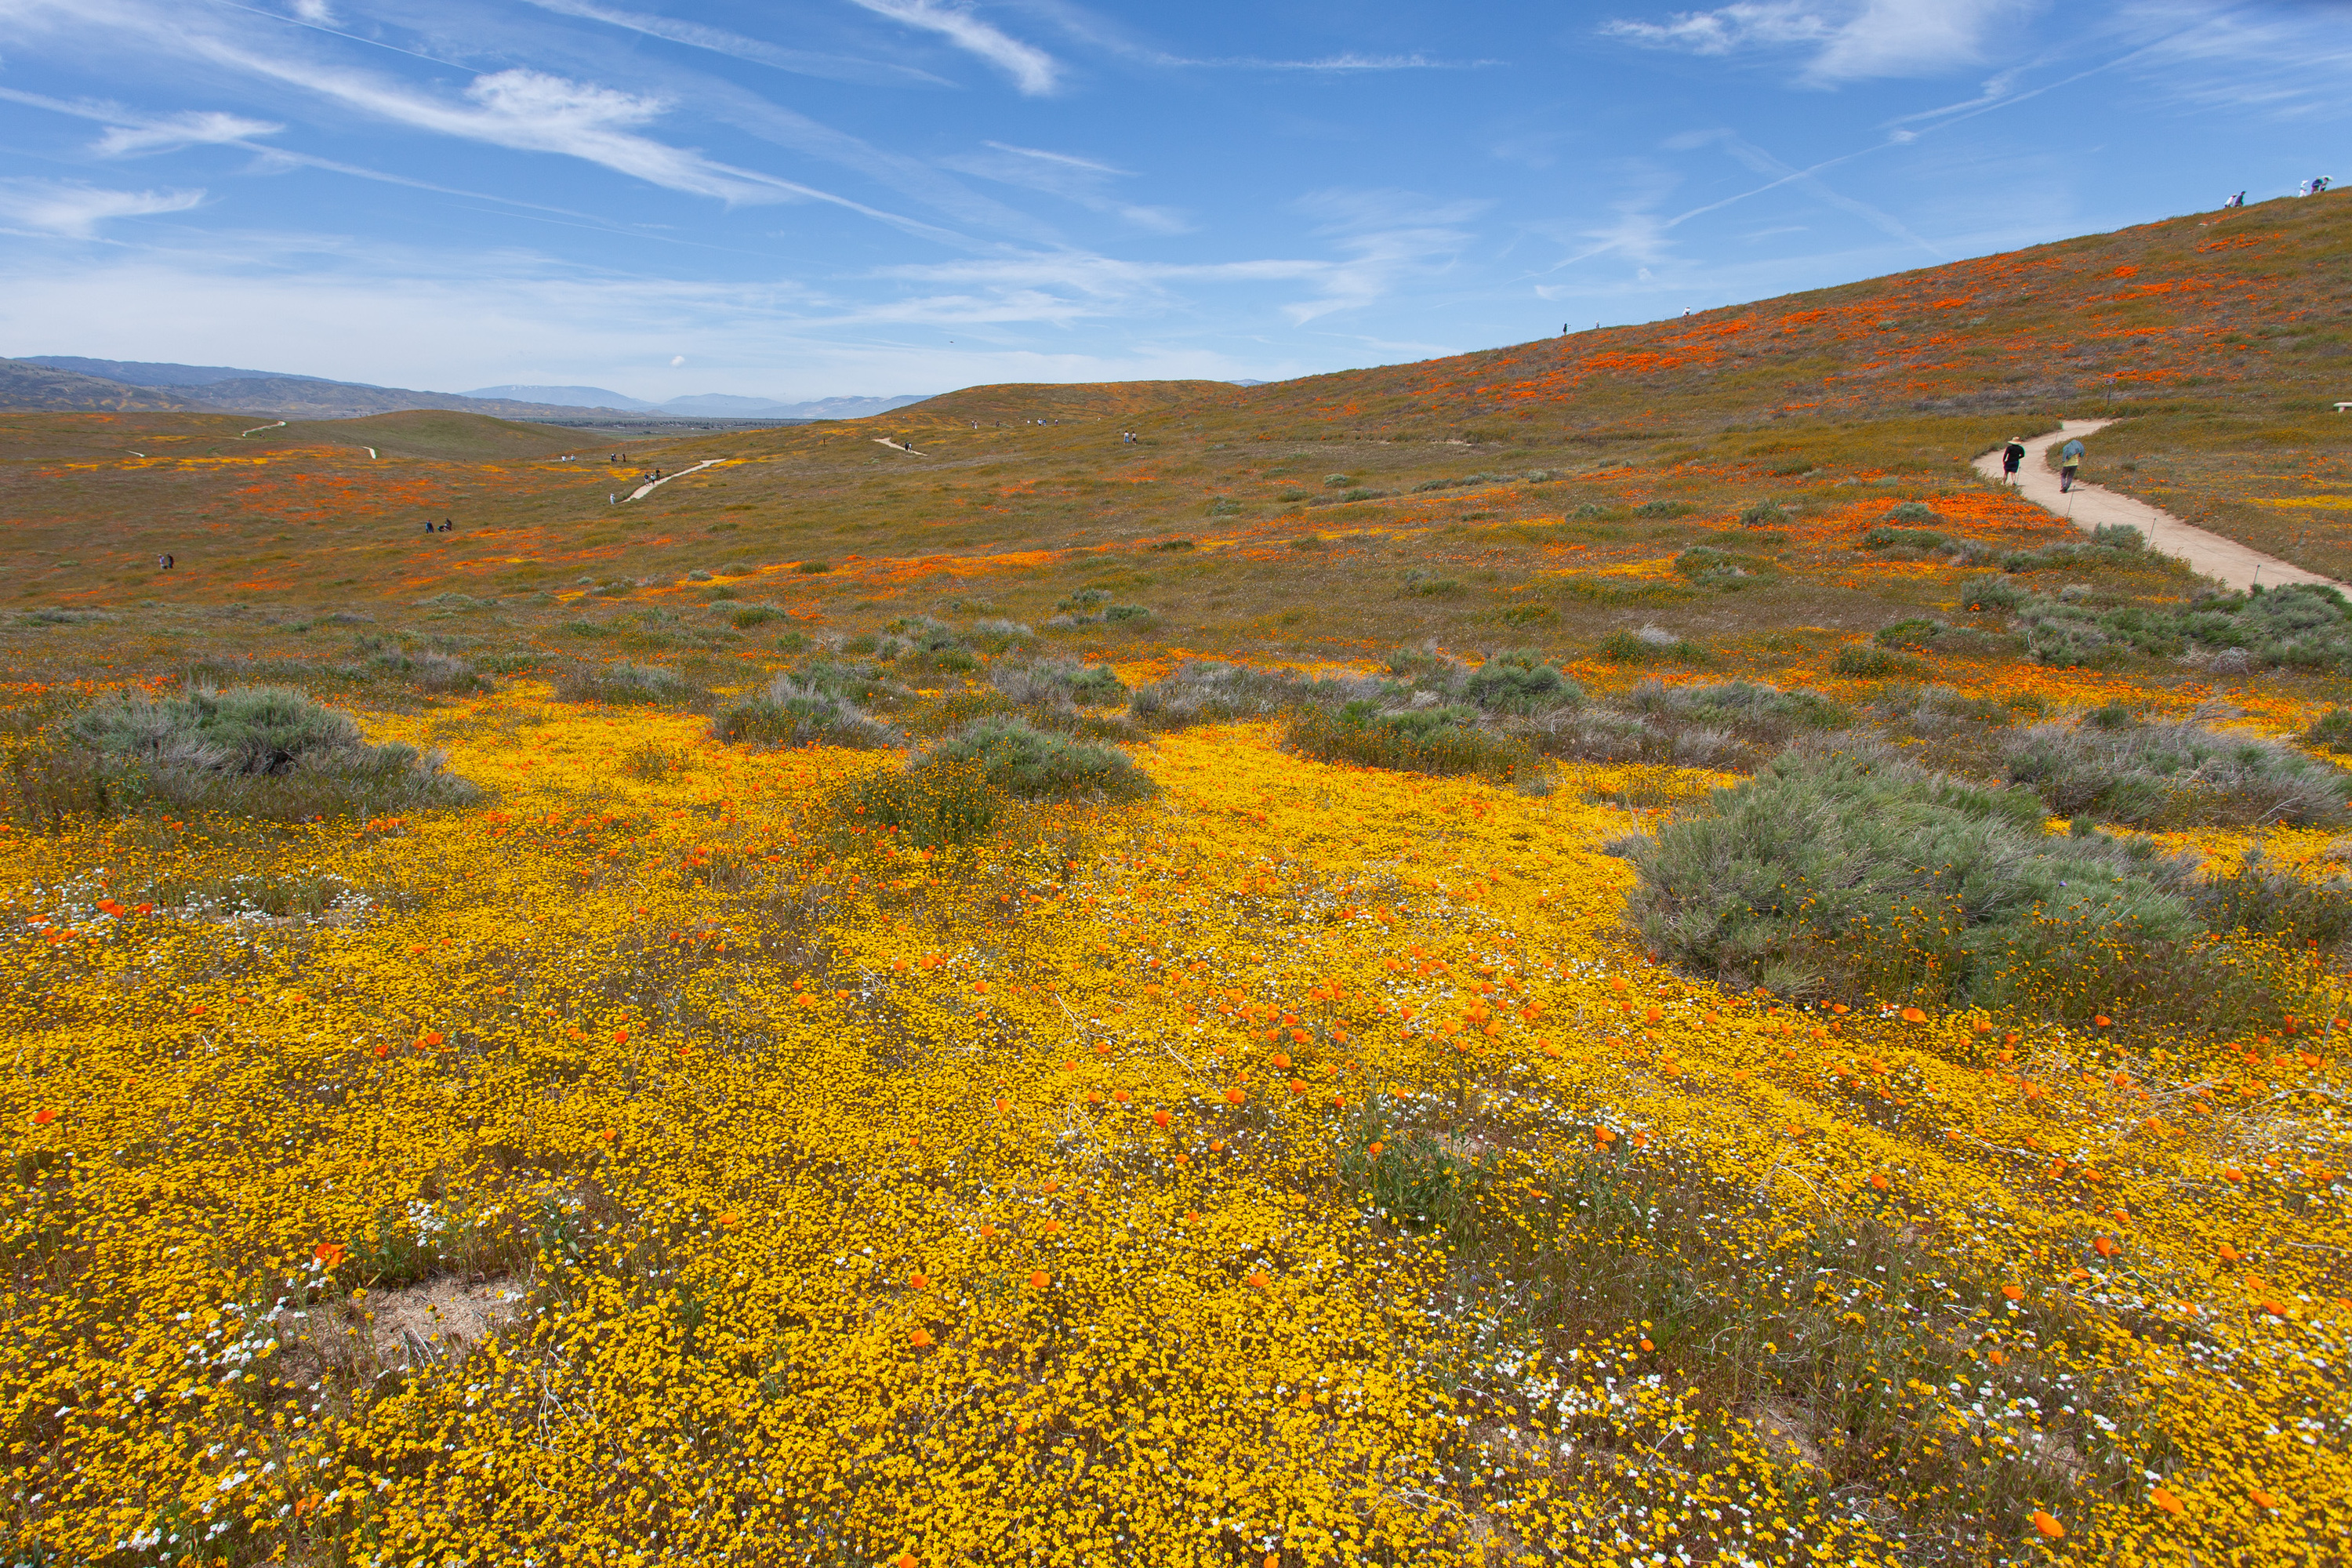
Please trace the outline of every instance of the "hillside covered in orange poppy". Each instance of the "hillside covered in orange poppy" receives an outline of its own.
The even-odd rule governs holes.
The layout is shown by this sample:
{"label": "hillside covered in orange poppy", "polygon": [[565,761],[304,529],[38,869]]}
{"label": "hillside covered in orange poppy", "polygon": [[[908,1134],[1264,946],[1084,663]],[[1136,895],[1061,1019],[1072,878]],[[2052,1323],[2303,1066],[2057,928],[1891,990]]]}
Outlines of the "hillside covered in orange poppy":
{"label": "hillside covered in orange poppy", "polygon": [[2086,534],[1969,465],[2008,435],[2109,411],[2094,475],[2322,566],[2347,445],[2324,402],[2342,338],[2344,221],[2318,200],[2168,223],[1676,322],[1272,386],[987,387],[866,420],[636,446],[446,413],[284,425],[157,410],[0,415],[0,501],[15,548],[0,596],[0,1016],[13,1047],[0,1086],[0,1479],[17,1557],[112,1564],[550,1563],[1422,1564],[2268,1563],[2328,1560],[2352,1518],[2345,973],[2352,959],[2352,606],[2330,590],[2222,594],[2129,531]]}

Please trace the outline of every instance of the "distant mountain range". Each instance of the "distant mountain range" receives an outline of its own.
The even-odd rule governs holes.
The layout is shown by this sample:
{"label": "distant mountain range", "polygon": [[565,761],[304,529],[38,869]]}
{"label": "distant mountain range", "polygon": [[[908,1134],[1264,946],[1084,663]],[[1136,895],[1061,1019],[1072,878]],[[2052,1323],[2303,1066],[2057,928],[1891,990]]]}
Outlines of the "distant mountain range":
{"label": "distant mountain range", "polygon": [[482,388],[467,394],[448,394],[335,381],[325,378],[235,367],[107,360],[65,355],[0,359],[0,407],[39,409],[236,411],[310,420],[355,417],[409,409],[442,409],[541,421],[591,414],[607,416],[630,413],[656,418],[806,419],[856,418],[924,401],[920,394],[887,397],[836,397],[798,404],[719,394],[682,396],[656,404],[596,387],[519,385]]}
{"label": "distant mountain range", "polygon": [[465,395],[696,416],[736,418],[781,417],[811,418],[853,418],[883,413],[925,400],[929,395],[903,395],[892,396],[840,396],[808,402],[788,404],[768,399],[716,394],[681,395],[656,404],[595,386],[516,384],[476,388]]}

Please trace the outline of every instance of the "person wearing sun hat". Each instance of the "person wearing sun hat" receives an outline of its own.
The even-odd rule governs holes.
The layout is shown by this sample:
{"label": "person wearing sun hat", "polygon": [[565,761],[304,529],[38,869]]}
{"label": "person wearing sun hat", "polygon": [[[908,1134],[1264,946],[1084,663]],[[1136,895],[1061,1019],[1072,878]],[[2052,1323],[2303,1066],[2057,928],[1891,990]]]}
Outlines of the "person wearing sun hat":
{"label": "person wearing sun hat", "polygon": [[2012,437],[2005,446],[2002,455],[2002,469],[2006,482],[2018,483],[2017,476],[2026,455],[2026,449],[2021,437]]}

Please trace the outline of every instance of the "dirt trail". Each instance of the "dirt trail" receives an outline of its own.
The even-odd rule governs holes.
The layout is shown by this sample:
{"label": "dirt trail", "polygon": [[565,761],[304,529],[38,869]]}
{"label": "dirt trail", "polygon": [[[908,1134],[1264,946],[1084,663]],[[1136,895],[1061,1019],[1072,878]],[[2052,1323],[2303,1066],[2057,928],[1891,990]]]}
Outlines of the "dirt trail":
{"label": "dirt trail", "polygon": [[690,468],[643,484],[629,494],[625,500],[633,500],[643,499],[653,489],[674,479],[697,472],[725,460],[721,459],[708,459]]}
{"label": "dirt trail", "polygon": [[[2062,490],[2060,474],[2048,464],[2053,448],[2072,437],[2088,438],[2114,420],[2066,420],[2058,432],[2024,439],[2027,455],[2018,478],[2023,497],[2067,518],[2086,532],[2103,525],[2124,524],[2138,529],[2152,548],[2187,562],[2193,569],[2234,589],[2301,584],[2336,585],[2334,580],[2189,524],[2153,505],[2081,481],[2069,492]],[[2000,447],[1975,459],[1977,471],[1998,483],[2002,478]]]}

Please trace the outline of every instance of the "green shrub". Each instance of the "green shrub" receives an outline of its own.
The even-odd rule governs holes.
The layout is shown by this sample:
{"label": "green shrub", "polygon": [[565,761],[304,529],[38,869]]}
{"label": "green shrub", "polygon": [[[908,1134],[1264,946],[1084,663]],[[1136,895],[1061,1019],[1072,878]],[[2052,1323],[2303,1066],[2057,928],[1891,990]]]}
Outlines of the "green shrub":
{"label": "green shrub", "polygon": [[1672,563],[1675,572],[1702,586],[1720,588],[1741,585],[1778,574],[1778,564],[1761,556],[1731,552],[1709,545],[1694,545],[1678,553]]}
{"label": "green shrub", "polygon": [[287,773],[305,759],[356,752],[364,747],[358,725],[347,714],[320,705],[301,691],[263,687],[216,690],[195,689],[181,697],[149,700],[128,698],[95,705],[74,721],[72,734],[92,749],[113,757],[163,766],[192,768],[220,774],[264,775]]}
{"label": "green shrub", "polygon": [[1953,630],[1942,622],[1931,618],[1913,617],[1892,623],[1873,634],[1873,642],[1883,647],[1916,651],[1926,651],[1933,648]]}
{"label": "green shrub", "polygon": [[2226,734],[2186,721],[2108,728],[2041,724],[2021,732],[2006,747],[2004,762],[2009,780],[2037,791],[2053,816],[2087,815],[2136,826],[2170,827],[2276,822],[2298,826],[2339,824],[2352,797],[2352,776],[2289,746],[2249,736]]}
{"label": "green shrub", "polygon": [[1536,649],[1520,649],[1499,653],[1468,674],[1462,683],[1462,694],[1479,708],[1493,711],[1526,714],[1582,701],[1583,693]]}
{"label": "green shrub", "polygon": [[1742,679],[1699,686],[1668,687],[1652,678],[1642,680],[1622,700],[1629,708],[1643,713],[1670,715],[1687,722],[1719,725],[1736,731],[1751,739],[1780,741],[1804,731],[1839,729],[1853,722],[1853,715],[1834,701],[1811,691],[1790,691]]}
{"label": "green shrub", "polygon": [[2352,752],[2352,711],[2332,706],[2328,711],[2308,728],[2300,738],[2305,745],[2341,754]]}
{"label": "green shrub", "polygon": [[1129,705],[1132,717],[1147,728],[1162,730],[1270,716],[1309,705],[1332,705],[1380,693],[1381,683],[1365,679],[1310,679],[1286,670],[1267,670],[1218,660],[1191,661],[1164,679],[1137,689]]}
{"label": "green shrub", "polygon": [[747,604],[735,608],[726,616],[730,624],[739,629],[749,629],[777,620],[789,618],[789,613],[777,605],[764,604]]}
{"label": "green shrub", "polygon": [[720,741],[794,747],[815,744],[858,748],[881,748],[903,744],[903,738],[840,693],[786,674],[777,676],[760,697],[729,706],[713,717],[712,732]]}
{"label": "green shrub", "polygon": [[973,646],[992,654],[1000,653],[1014,646],[1036,640],[1036,632],[1027,625],[1004,618],[990,618],[973,622],[965,635]]}
{"label": "green shrub", "polygon": [[1011,805],[1002,791],[992,787],[982,766],[967,762],[920,770],[888,768],[858,776],[826,793],[807,817],[811,835],[835,841],[860,834],[887,836],[916,847],[936,850],[967,847],[988,837],[1003,822]]}
{"label": "green shrub", "polygon": [[460,693],[488,689],[492,682],[470,660],[432,651],[412,653],[396,646],[374,653],[368,662],[372,672],[395,679],[420,690],[437,693]]}
{"label": "green shrub", "polygon": [[1941,521],[1940,516],[1931,506],[1918,500],[1909,500],[1895,504],[1885,515],[1888,521],[1897,523],[1929,523]]}
{"label": "green shrub", "polygon": [[1653,500],[1633,508],[1633,516],[1647,519],[1670,519],[1686,515],[1695,509],[1687,503],[1664,500]]}
{"label": "green shrub", "polygon": [[799,562],[793,568],[794,572],[803,574],[819,574],[828,573],[833,569],[831,562],[819,559],[811,559]]}
{"label": "green shrub", "polygon": [[1972,609],[2013,610],[2033,596],[2029,590],[1998,574],[1987,573],[1976,574],[1963,580],[1958,587],[1961,603]]}
{"label": "green shrub", "polygon": [[1352,476],[1343,473],[1337,473],[1327,476],[1322,482],[1326,488],[1343,489],[1353,486],[1356,481]]}
{"label": "green shrub", "polygon": [[1370,699],[1357,699],[1335,709],[1308,707],[1295,711],[1288,721],[1285,740],[1289,748],[1318,759],[1442,775],[1475,774],[1503,782],[1535,771],[1536,754],[1525,741],[1495,733],[1479,726],[1477,710],[1463,706],[1388,710]]}
{"label": "green shrub", "polygon": [[1745,784],[1715,793],[1703,812],[1670,824],[1629,849],[1640,879],[1631,912],[1648,940],[1685,965],[1726,981],[1802,995],[1872,996],[1889,1002],[2009,1006],[2069,1018],[2146,1004],[2166,1017],[2222,1018],[2249,999],[2209,945],[2187,895],[2191,863],[2160,856],[2145,840],[2046,836],[2042,804],[2030,790],[1982,786],[1924,772],[1876,748],[1859,752],[1790,751]]}
{"label": "green shrub", "polygon": [[1403,588],[1406,593],[1422,596],[1452,596],[1462,592],[1462,584],[1455,578],[1439,575],[1418,570],[1410,570],[1403,576]]}
{"label": "green shrub", "polygon": [[1790,512],[1778,501],[1766,500],[1751,504],[1739,514],[1739,522],[1744,527],[1758,528],[1785,525],[1790,520]]}
{"label": "green shrub", "polygon": [[1000,663],[990,668],[990,682],[1016,704],[1055,707],[1110,705],[1127,701],[1129,690],[1106,665],[1087,665],[1072,660],[1044,660],[1016,664]]}
{"label": "green shrub", "polygon": [[1607,635],[1596,648],[1597,656],[1613,662],[1627,663],[1677,662],[1690,664],[1706,664],[1712,658],[1700,644],[1647,625],[1637,631],[1619,630]]}
{"label": "green shrub", "polygon": [[1925,667],[1919,658],[1885,648],[1863,645],[1849,645],[1841,648],[1832,660],[1831,668],[1833,673],[1861,679],[1882,679],[1899,676],[1915,678],[1924,673]]}
{"label": "green shrub", "polygon": [[1016,716],[982,718],[939,743],[908,768],[916,775],[936,768],[977,767],[990,788],[1018,800],[1140,799],[1156,792],[1157,784],[1118,749],[1035,730]]}
{"label": "green shrub", "polygon": [[[191,689],[176,698],[119,697],[90,706],[64,725],[47,750],[60,782],[75,782],[86,807],[109,811],[154,804],[186,811],[214,811],[288,820],[472,805],[487,797],[477,785],[442,771],[441,758],[404,744],[369,745],[352,719],[293,689],[266,688]],[[39,763],[32,752],[16,775],[22,799]]]}
{"label": "green shrub", "polygon": [[773,646],[781,652],[796,655],[806,652],[814,644],[806,634],[797,631],[789,631],[775,637]]}
{"label": "green shrub", "polygon": [[1097,587],[1087,587],[1077,590],[1056,603],[1055,609],[1066,612],[1077,612],[1088,610],[1094,606],[1109,603],[1113,596],[1108,590]]}
{"label": "green shrub", "polygon": [[688,681],[666,667],[624,662],[597,666],[577,666],[561,674],[554,684],[557,696],[563,700],[601,702],[611,705],[669,704],[685,701],[699,694]]}
{"label": "green shrub", "polygon": [[1861,547],[1875,550],[1897,547],[1926,552],[1942,551],[1950,547],[1952,542],[1941,533],[1928,530],[1882,525],[1871,528],[1862,537]]}
{"label": "green shrub", "polygon": [[2257,847],[2229,871],[2206,877],[2189,889],[2196,910],[2208,927],[2220,931],[2240,931],[2281,938],[2294,948],[2309,943],[2332,952],[2342,949],[2352,935],[2352,881],[2338,876],[2317,881],[2267,866]]}
{"label": "green shrub", "polygon": [[1102,611],[1102,619],[1108,624],[1134,623],[1149,620],[1153,613],[1146,606],[1131,605],[1114,605]]}

